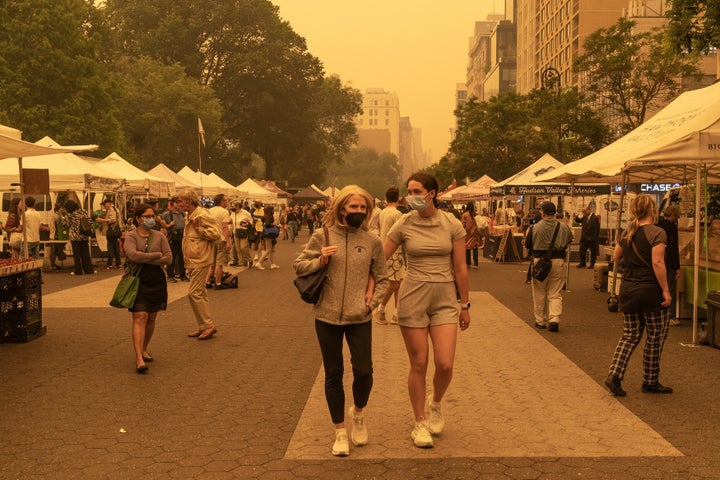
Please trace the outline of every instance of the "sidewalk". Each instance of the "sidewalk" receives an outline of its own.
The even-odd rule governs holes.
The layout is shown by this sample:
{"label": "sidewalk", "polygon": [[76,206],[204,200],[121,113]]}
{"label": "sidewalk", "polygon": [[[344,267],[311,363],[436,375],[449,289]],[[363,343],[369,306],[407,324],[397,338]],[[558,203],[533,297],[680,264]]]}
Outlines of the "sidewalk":
{"label": "sidewalk", "polygon": [[0,478],[6,479],[156,479],[434,478],[514,478],[521,479],[602,478],[720,478],[720,395],[720,349],[681,346],[690,340],[691,326],[672,327],[663,356],[662,381],[676,388],[673,395],[657,396],[640,394],[641,350],[634,354],[624,384],[629,396],[619,400],[601,386],[623,324],[620,315],[607,312],[606,295],[592,290],[592,271],[571,269],[571,292],[564,293],[565,312],[559,334],[533,329],[529,286],[524,284],[525,265],[482,263],[479,270],[471,270],[472,326],[459,337],[455,375],[445,402],[446,429],[431,450],[416,449],[408,438],[412,422],[406,390],[407,359],[397,325],[373,325],[375,383],[366,415],[371,441],[342,459],[331,456],[332,427],[324,400],[321,360],[314,331],[311,306],[301,302],[292,284],[292,261],[307,239],[306,228],[296,242],[279,241],[276,261],[282,269],[241,272],[238,290],[210,291],[211,305],[219,330],[217,337],[202,343],[184,336],[195,326],[185,295],[187,283],[169,284],[171,305],[160,317],[151,350],[156,360],[145,377],[135,373],[130,334],[130,313],[105,306],[118,278],[118,271],[75,278],[66,273],[45,273],[43,305],[47,335],[26,344],[0,344],[1,369]]}

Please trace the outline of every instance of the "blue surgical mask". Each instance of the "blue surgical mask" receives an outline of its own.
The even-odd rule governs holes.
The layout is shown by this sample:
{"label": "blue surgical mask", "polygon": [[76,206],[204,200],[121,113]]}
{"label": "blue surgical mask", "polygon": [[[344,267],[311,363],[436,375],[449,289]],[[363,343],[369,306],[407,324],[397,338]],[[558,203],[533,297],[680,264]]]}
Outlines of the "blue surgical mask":
{"label": "blue surgical mask", "polygon": [[143,219],[143,227],[148,230],[152,229],[154,228],[156,224],[156,220],[153,218],[149,218],[151,219]]}
{"label": "blue surgical mask", "polygon": [[428,202],[426,200],[424,195],[410,195],[406,197],[406,199],[408,205],[411,209],[419,211],[425,210],[428,206]]}

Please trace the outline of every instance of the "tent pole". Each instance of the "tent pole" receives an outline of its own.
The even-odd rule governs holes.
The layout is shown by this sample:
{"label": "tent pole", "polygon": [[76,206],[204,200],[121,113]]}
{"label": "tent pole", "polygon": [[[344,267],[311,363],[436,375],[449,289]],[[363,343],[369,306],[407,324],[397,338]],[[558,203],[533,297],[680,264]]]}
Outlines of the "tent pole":
{"label": "tent pole", "polygon": [[700,249],[700,201],[701,179],[701,168],[698,164],[696,167],[696,186],[694,234],[695,239],[694,246],[694,250],[693,289],[693,321],[692,344],[697,346],[698,340],[698,303],[699,291]]}
{"label": "tent pole", "polygon": [[22,208],[20,212],[21,217],[23,242],[22,243],[23,247],[23,251],[22,258],[27,259],[29,254],[28,247],[27,238],[27,234],[25,215],[26,210],[25,199],[25,187],[22,163],[22,157],[18,157],[19,175],[19,179],[20,193],[22,204]]}
{"label": "tent pole", "polygon": [[[615,244],[619,243],[620,239],[621,225],[623,210],[625,195],[625,187],[629,180],[629,171],[624,169],[623,173],[620,194],[618,210],[615,240]],[[612,282],[612,287],[609,292],[611,296],[615,295],[617,279],[618,262],[613,261]],[[612,205],[610,202],[609,205],[608,212],[611,211]],[[610,194],[609,198],[611,198]]]}

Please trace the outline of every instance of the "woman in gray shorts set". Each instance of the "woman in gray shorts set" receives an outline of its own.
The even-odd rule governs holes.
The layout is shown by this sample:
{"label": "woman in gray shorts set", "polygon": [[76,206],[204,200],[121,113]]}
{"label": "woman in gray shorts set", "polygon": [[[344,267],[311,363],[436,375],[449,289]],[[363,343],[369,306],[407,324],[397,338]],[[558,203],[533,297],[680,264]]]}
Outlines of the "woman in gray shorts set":
{"label": "woman in gray shorts set", "polygon": [[[388,233],[384,246],[385,257],[389,259],[399,245],[403,245],[407,258],[407,273],[399,293],[398,319],[410,361],[408,388],[416,425],[410,435],[416,447],[433,447],[432,434],[439,434],[444,426],[440,403],[452,379],[458,322],[461,330],[467,329],[470,322],[468,276],[465,259],[465,231],[460,221],[451,215],[438,209],[435,202],[439,186],[434,176],[424,172],[417,172],[411,176],[407,183],[408,192],[407,201],[414,211],[398,220]],[[426,398],[426,377],[429,355],[429,338],[432,342],[435,367],[432,395]]]}

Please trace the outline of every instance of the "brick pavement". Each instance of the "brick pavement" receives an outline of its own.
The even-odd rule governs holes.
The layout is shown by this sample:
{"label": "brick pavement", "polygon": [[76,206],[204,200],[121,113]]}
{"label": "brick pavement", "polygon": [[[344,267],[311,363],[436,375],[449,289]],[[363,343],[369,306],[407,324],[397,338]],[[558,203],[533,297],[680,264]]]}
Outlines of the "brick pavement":
{"label": "brick pavement", "polygon": [[[484,263],[471,274],[474,325],[460,336],[456,374],[445,406],[449,426],[432,451],[414,449],[409,440],[410,410],[404,389],[406,360],[396,327],[375,326],[375,385],[368,411],[371,443],[341,460],[329,455],[332,429],[322,401],[320,357],[313,331],[311,307],[300,302],[291,284],[291,262],[301,245],[280,241],[277,257],[281,270],[242,272],[239,290],[210,292],[212,309],[220,330],[217,337],[203,343],[184,337],[194,325],[181,283],[170,285],[171,305],[161,316],[151,350],[156,359],[145,377],[134,373],[129,313],[104,306],[116,281],[106,272],[90,277],[70,277],[67,272],[45,274],[44,319],[47,335],[28,344],[1,344],[0,400],[4,414],[0,418],[0,479],[60,478],[187,478],[216,479],[367,478],[390,479],[429,478],[720,478],[719,406],[720,351],[707,347],[691,348],[680,345],[690,340],[690,326],[672,327],[663,358],[662,380],[677,390],[672,396],[653,396],[640,394],[640,351],[632,359],[625,382],[628,397],[616,400],[601,387],[616,340],[621,332],[621,317],[607,312],[604,295],[592,290],[592,270],[573,270],[572,291],[564,294],[566,311],[559,335],[533,330],[529,292],[521,265]],[[303,451],[303,441],[314,443],[311,454]]]}

